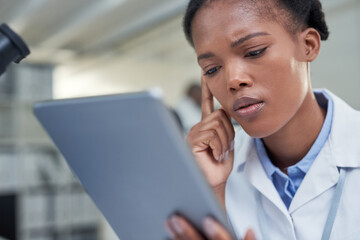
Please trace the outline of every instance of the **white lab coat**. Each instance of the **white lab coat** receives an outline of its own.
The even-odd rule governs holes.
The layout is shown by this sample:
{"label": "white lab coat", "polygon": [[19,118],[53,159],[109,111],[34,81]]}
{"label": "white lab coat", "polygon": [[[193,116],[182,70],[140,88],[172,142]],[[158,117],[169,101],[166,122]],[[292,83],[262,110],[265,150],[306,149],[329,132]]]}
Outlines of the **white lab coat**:
{"label": "white lab coat", "polygon": [[[235,139],[235,158],[233,170],[229,177],[226,189],[226,208],[230,222],[238,236],[243,236],[248,228],[253,228],[258,239],[264,239],[260,232],[257,212],[260,203],[263,207],[267,221],[265,226],[269,233],[268,239],[278,240],[283,239],[289,240],[296,239],[320,239],[323,231],[334,193],[334,190],[339,178],[338,167],[347,167],[345,183],[337,214],[330,239],[360,239],[360,112],[353,109],[333,94],[327,91],[334,101],[334,111],[332,127],[328,140],[313,163],[296,193],[288,210],[287,209],[271,181],[267,176],[262,166],[255,149],[254,140],[242,131],[237,133]],[[254,192],[260,193],[260,201],[257,203]],[[249,186],[244,182],[250,182]]]}

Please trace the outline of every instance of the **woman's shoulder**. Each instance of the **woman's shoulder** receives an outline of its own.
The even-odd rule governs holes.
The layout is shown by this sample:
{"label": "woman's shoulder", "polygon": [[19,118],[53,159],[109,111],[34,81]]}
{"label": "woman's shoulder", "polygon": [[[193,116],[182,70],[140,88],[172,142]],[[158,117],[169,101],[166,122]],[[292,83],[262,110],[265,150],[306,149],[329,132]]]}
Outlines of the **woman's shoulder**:
{"label": "woman's shoulder", "polygon": [[358,139],[360,135],[360,111],[353,108],[340,98],[334,94],[328,91],[328,93],[331,97],[334,103],[334,108],[332,125],[330,134],[329,138],[330,144],[335,161],[336,159],[337,166],[350,167],[360,167],[360,154],[359,141]]}
{"label": "woman's shoulder", "polygon": [[333,127],[340,131],[346,131],[346,132],[350,130],[355,133],[360,133],[360,111],[355,109],[344,101],[344,100],[329,91],[326,91],[329,95],[333,101],[334,106],[333,107]]}
{"label": "woman's shoulder", "polygon": [[356,118],[359,118],[360,116],[360,111],[355,109],[346,102],[341,98],[335,94],[330,91],[326,89],[323,90],[328,96],[330,96],[332,100],[334,103],[334,114],[347,115],[345,116],[351,115]]}

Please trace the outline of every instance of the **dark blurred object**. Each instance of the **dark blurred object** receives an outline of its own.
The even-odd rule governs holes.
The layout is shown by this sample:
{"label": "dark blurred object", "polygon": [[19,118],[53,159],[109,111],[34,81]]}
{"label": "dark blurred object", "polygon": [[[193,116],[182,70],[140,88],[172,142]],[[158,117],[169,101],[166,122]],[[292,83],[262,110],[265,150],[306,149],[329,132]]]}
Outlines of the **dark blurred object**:
{"label": "dark blurred object", "polygon": [[174,118],[180,131],[183,132],[184,132],[184,128],[180,118],[177,112],[175,112],[177,111],[171,108],[168,108],[170,112]]}
{"label": "dark blurred object", "polygon": [[1,195],[0,198],[0,238],[2,237],[7,239],[14,240],[16,239],[16,208],[16,197],[13,193],[8,195]]}
{"label": "dark blurred object", "polygon": [[9,28],[7,24],[4,23],[0,25],[0,75],[2,75],[5,71],[7,66],[12,62],[18,63],[24,58],[31,53],[24,41],[13,31]]}
{"label": "dark blurred object", "polygon": [[202,102],[201,94],[201,87],[198,83],[194,83],[190,85],[187,90],[187,96],[193,100],[199,107],[200,109],[201,107],[201,100]]}
{"label": "dark blurred object", "polygon": [[201,121],[201,86],[198,82],[200,81],[196,80],[194,82],[187,87],[186,94],[177,104],[175,109],[181,121],[184,131],[185,134],[187,135],[192,127],[200,121]]}

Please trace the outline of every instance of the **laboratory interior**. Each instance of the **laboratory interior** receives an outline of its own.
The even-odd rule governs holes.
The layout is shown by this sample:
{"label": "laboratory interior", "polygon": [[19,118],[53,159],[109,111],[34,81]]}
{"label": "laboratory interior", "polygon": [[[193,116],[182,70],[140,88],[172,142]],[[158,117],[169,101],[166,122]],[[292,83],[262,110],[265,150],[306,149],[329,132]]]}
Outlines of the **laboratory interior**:
{"label": "laboratory interior", "polygon": [[[182,20],[188,1],[182,0],[0,0],[0,24],[5,23],[25,41],[32,53],[18,64],[10,64],[0,79],[0,239],[37,240],[59,239],[64,240],[113,240],[118,238],[72,172],[64,159],[34,116],[32,108],[35,102],[46,100],[93,96],[131,92],[153,89],[161,90],[164,103],[176,111],[186,134],[192,124],[200,120],[199,105],[188,103],[192,92],[200,83],[200,71],[194,50],[187,42],[182,29]],[[324,0],[322,2],[330,32],[329,40],[322,43],[321,55],[311,65],[312,83],[314,88],[326,88],[338,95],[354,108],[360,110],[360,0]],[[187,119],[186,112],[196,119]]]}

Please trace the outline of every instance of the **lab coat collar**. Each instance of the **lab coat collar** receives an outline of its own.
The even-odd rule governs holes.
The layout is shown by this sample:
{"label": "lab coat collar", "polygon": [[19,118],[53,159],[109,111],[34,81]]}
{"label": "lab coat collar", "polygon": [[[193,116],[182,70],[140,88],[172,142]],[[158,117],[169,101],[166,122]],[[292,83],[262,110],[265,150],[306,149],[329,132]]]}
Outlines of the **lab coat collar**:
{"label": "lab coat collar", "polygon": [[332,163],[332,155],[330,145],[328,141],[324,146],[314,162],[305,176],[290,205],[288,210],[290,214],[291,214],[299,208],[304,205],[335,185],[338,181],[339,177],[339,172],[337,166]]}
{"label": "lab coat collar", "polygon": [[333,164],[338,167],[355,168],[359,168],[360,166],[360,112],[352,108],[341,99],[336,96],[329,91],[325,90],[331,97],[334,101],[334,116],[331,130],[328,142],[329,142],[332,152],[332,158]]}
{"label": "lab coat collar", "polygon": [[[289,207],[289,213],[291,214],[300,207],[335,185],[338,181],[339,177],[339,168],[343,167],[348,168],[355,168],[360,167],[360,147],[358,138],[360,137],[360,113],[353,109],[338,97],[326,90],[325,91],[330,95],[334,103],[334,112],[332,126],[328,140],[322,149],[306,175],[303,181],[295,195]],[[350,149],[347,151],[344,149]]]}

